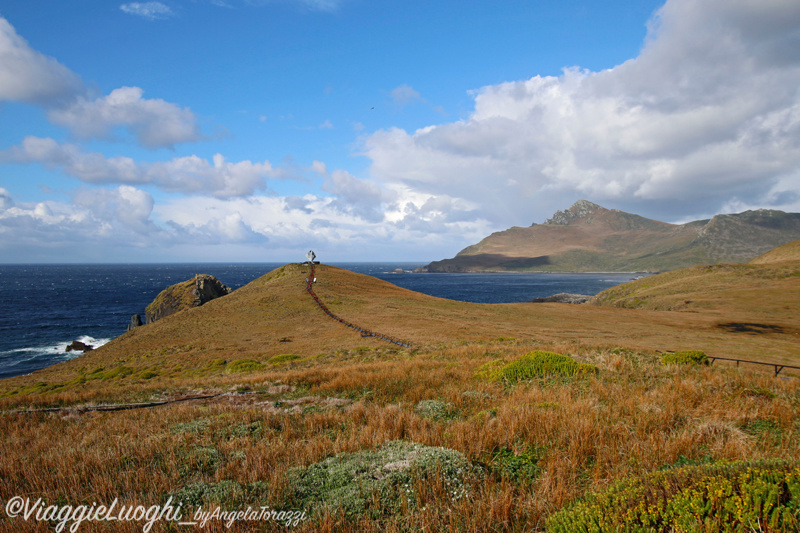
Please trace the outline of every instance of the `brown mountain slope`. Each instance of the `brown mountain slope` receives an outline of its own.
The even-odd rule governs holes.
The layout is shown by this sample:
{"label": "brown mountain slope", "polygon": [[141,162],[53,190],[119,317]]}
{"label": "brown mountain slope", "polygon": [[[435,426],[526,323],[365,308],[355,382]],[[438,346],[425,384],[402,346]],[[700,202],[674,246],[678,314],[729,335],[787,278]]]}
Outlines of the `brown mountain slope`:
{"label": "brown mountain slope", "polygon": [[565,211],[558,211],[543,224],[535,224],[529,227],[515,227],[492,235],[458,253],[455,258],[432,262],[426,268],[432,272],[498,271],[662,271],[709,263],[747,261],[775,247],[800,237],[800,214],[761,210],[732,215],[718,215],[709,220],[702,220],[680,225],[669,224],[616,210],[610,210],[582,199]]}
{"label": "brown mountain slope", "polygon": [[268,369],[274,356],[291,354],[300,358],[326,357],[335,363],[340,354],[379,349],[394,351],[400,357],[414,356],[415,350],[434,350],[443,343],[481,342],[504,338],[547,343],[562,342],[587,346],[618,346],[641,350],[703,349],[712,354],[797,364],[800,354],[796,331],[800,331],[800,321],[794,313],[780,318],[782,329],[751,336],[728,330],[719,324],[754,321],[760,303],[750,302],[749,306],[731,305],[707,309],[701,314],[558,304],[472,304],[432,297],[406,290],[375,278],[324,265],[317,266],[315,292],[333,313],[362,328],[412,342],[413,350],[401,348],[372,337],[364,337],[325,315],[305,290],[308,265],[291,264],[267,274],[228,295],[130,331],[102,347],[77,358],[28,375],[0,381],[0,394],[36,390],[60,391],[81,390],[84,397],[108,396],[110,383],[116,383],[114,394],[129,382],[155,391],[164,386],[194,386],[202,380],[239,360],[247,367]]}

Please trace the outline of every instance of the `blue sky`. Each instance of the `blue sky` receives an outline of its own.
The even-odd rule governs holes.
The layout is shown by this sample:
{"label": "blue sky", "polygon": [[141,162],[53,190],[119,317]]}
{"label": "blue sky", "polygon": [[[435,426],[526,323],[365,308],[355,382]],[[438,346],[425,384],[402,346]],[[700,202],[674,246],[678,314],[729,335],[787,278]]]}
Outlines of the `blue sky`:
{"label": "blue sky", "polygon": [[295,261],[311,247],[326,261],[435,260],[450,256],[494,231],[541,222],[580,198],[673,223],[760,207],[800,211],[800,5],[792,0],[561,1],[167,0],[156,2],[0,0],[0,262]]}

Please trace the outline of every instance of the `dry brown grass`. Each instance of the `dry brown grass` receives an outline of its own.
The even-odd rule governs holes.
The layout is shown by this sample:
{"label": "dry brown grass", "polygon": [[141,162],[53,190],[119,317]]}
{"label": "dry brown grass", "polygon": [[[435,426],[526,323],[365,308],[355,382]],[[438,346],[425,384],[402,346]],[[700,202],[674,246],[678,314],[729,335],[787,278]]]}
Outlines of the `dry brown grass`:
{"label": "dry brown grass", "polygon": [[[491,475],[471,500],[452,502],[434,495],[431,507],[384,521],[352,520],[330,514],[298,527],[297,531],[402,531],[412,529],[478,531],[537,531],[550,513],[591,490],[600,489],[621,478],[645,473],[685,458],[739,459],[777,457],[800,459],[797,421],[800,409],[800,383],[726,369],[665,367],[645,354],[624,351],[588,350],[572,354],[578,359],[600,366],[599,376],[575,380],[540,380],[510,388],[474,379],[476,367],[499,356],[511,359],[531,346],[497,343],[446,346],[408,358],[389,353],[370,362],[349,358],[334,366],[324,361],[285,372],[242,376],[239,385],[251,388],[254,394],[134,411],[109,413],[7,414],[0,419],[0,492],[4,499],[19,494],[39,495],[50,501],[81,502],[122,498],[131,503],[153,504],[190,482],[232,480],[242,483],[265,481],[271,488],[269,505],[282,506],[286,469],[310,464],[336,453],[374,448],[397,438],[459,450],[473,461],[486,463],[492,452],[503,447],[520,451],[532,446],[544,449],[540,477],[529,487],[521,487]],[[423,399],[440,399],[453,405],[453,416],[440,422],[421,417],[414,407]],[[216,462],[207,468],[192,461],[192,449],[216,449]],[[259,433],[236,436],[234,428],[258,423]],[[290,386],[274,386],[277,379]]]}
{"label": "dry brown grass", "polygon": [[[298,531],[541,531],[548,516],[566,504],[625,477],[647,473],[680,460],[730,460],[774,457],[800,459],[800,380],[774,378],[729,367],[665,367],[653,349],[699,348],[712,354],[739,345],[739,354],[758,349],[764,358],[797,357],[797,345],[777,335],[739,335],[712,327],[715,319],[688,313],[653,312],[558,305],[472,305],[426,297],[368,278],[329,267],[319,268],[316,292],[334,312],[368,328],[417,342],[412,351],[361,337],[324,316],[304,292],[303,266],[291,265],[224,298],[146,326],[80,358],[33,375],[5,380],[0,408],[11,409],[35,405],[75,405],[117,400],[141,400],[229,390],[232,395],[147,409],[115,412],[3,413],[0,418],[0,501],[25,494],[67,504],[120,501],[148,506],[163,503],[167,495],[195,482],[268,483],[267,506],[291,508],[286,485],[288,468],[308,465],[337,453],[371,449],[397,439],[456,449],[475,462],[489,466],[497,450],[540,450],[539,475],[529,484],[514,483],[491,468],[472,496],[451,502],[434,480],[420,488],[425,506],[401,514],[372,520],[327,513],[293,528]],[[597,377],[539,379],[510,387],[474,377],[480,366],[497,359],[511,360],[534,349],[560,352],[600,368]],[[276,366],[266,364],[233,374],[219,360],[249,359],[264,363],[272,356],[289,353],[301,356]],[[415,407],[423,399],[449,403],[449,414],[441,419],[425,418]],[[30,523],[1,517],[0,531],[36,530]],[[134,525],[86,526],[81,531],[137,531]],[[123,365],[135,371],[129,375],[112,372]],[[239,524],[232,531],[248,531],[254,524]],[[147,368],[158,374],[146,379],[140,376]]]}

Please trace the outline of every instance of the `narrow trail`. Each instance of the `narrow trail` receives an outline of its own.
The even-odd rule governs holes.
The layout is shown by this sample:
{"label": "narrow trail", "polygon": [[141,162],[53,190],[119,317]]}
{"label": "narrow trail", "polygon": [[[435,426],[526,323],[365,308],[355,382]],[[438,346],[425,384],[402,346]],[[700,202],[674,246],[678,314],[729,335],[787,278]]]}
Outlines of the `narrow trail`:
{"label": "narrow trail", "polygon": [[311,269],[307,279],[306,290],[311,296],[316,303],[328,316],[342,324],[361,333],[362,337],[375,337],[394,344],[408,348],[412,348],[409,342],[403,341],[387,335],[380,334],[353,324],[344,320],[333,313],[326,306],[313,291],[312,286],[315,280],[315,266],[312,261],[310,264]]}

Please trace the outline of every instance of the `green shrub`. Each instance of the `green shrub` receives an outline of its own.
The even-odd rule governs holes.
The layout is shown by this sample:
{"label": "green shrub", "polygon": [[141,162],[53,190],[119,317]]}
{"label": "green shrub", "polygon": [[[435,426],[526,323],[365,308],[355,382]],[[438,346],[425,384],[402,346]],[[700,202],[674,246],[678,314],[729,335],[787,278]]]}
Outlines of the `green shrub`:
{"label": "green shrub", "polygon": [[227,369],[228,373],[236,373],[249,372],[256,371],[264,369],[264,365],[256,361],[249,359],[238,359],[240,360],[235,360],[229,363]]}
{"label": "green shrub", "polygon": [[481,365],[475,375],[476,378],[483,379],[492,380],[494,378],[501,368],[508,364],[507,360],[501,359],[497,359]]}
{"label": "green shrub", "polygon": [[431,447],[404,441],[395,441],[386,444],[376,450],[364,450],[353,453],[342,453],[304,468],[291,468],[287,474],[291,498],[299,508],[320,511],[327,509],[334,511],[341,509],[349,517],[366,513],[374,517],[399,513],[406,507],[415,508],[419,502],[418,483],[428,481],[441,484],[450,499],[459,499],[469,494],[471,482],[483,473],[459,452],[451,449]]}
{"label": "green shrub", "polygon": [[272,357],[267,360],[267,364],[272,365],[278,365],[289,362],[295,360],[302,358],[300,355],[292,354],[281,354]]}
{"label": "green shrub", "polygon": [[439,400],[425,400],[418,403],[415,408],[416,411],[420,416],[434,420],[444,420],[452,418],[454,414],[454,412],[452,404]]}
{"label": "green shrub", "polygon": [[198,482],[189,484],[174,492],[169,495],[186,507],[197,507],[211,503],[219,504],[223,509],[238,509],[243,507],[247,504],[260,505],[266,504],[269,496],[267,483],[258,482],[242,484],[232,480],[224,480],[216,483]]}
{"label": "green shrub", "polygon": [[721,463],[684,467],[655,472],[639,478],[630,478],[552,515],[547,523],[549,533],[597,532],[708,532],[743,533],[753,531],[787,532],[800,530],[800,463],[775,460],[774,461]]}
{"label": "green shrub", "polygon": [[170,433],[174,434],[193,433],[203,433],[210,427],[210,420],[205,418],[202,419],[198,419],[187,422],[174,424],[170,428]]}
{"label": "green shrub", "polygon": [[235,424],[221,428],[215,432],[215,437],[224,440],[232,440],[249,437],[253,439],[257,439],[261,438],[263,432],[263,428],[260,421],[256,421],[251,423],[241,423]]}
{"label": "green shrub", "polygon": [[665,470],[673,468],[678,468],[688,466],[704,465],[707,464],[714,463],[713,457],[709,455],[705,455],[697,458],[692,459],[687,457],[683,455],[679,455],[677,460],[674,463],[661,466],[658,470]]}
{"label": "green shrub", "polygon": [[596,366],[579,363],[568,356],[546,351],[532,351],[512,362],[504,365],[497,361],[481,366],[476,376],[496,381],[502,381],[509,384],[536,378],[552,376],[574,376],[588,374],[597,372]]}
{"label": "green shrub", "polygon": [[213,475],[222,462],[222,457],[219,451],[212,446],[193,446],[195,447],[181,449],[179,453],[180,458],[179,461],[180,467],[179,469],[182,475],[196,474],[207,475]]}
{"label": "green shrub", "polygon": [[664,354],[661,359],[662,363],[669,365],[670,364],[682,364],[691,365],[708,364],[708,356],[703,351],[693,350],[689,350],[687,351],[681,351]]}
{"label": "green shrub", "polygon": [[543,457],[545,450],[534,446],[528,448],[524,451],[517,453],[510,449],[505,447],[501,447],[492,454],[489,465],[492,470],[501,477],[507,479],[513,483],[518,484],[527,485],[534,481],[539,477],[541,470],[538,464],[539,460]]}

